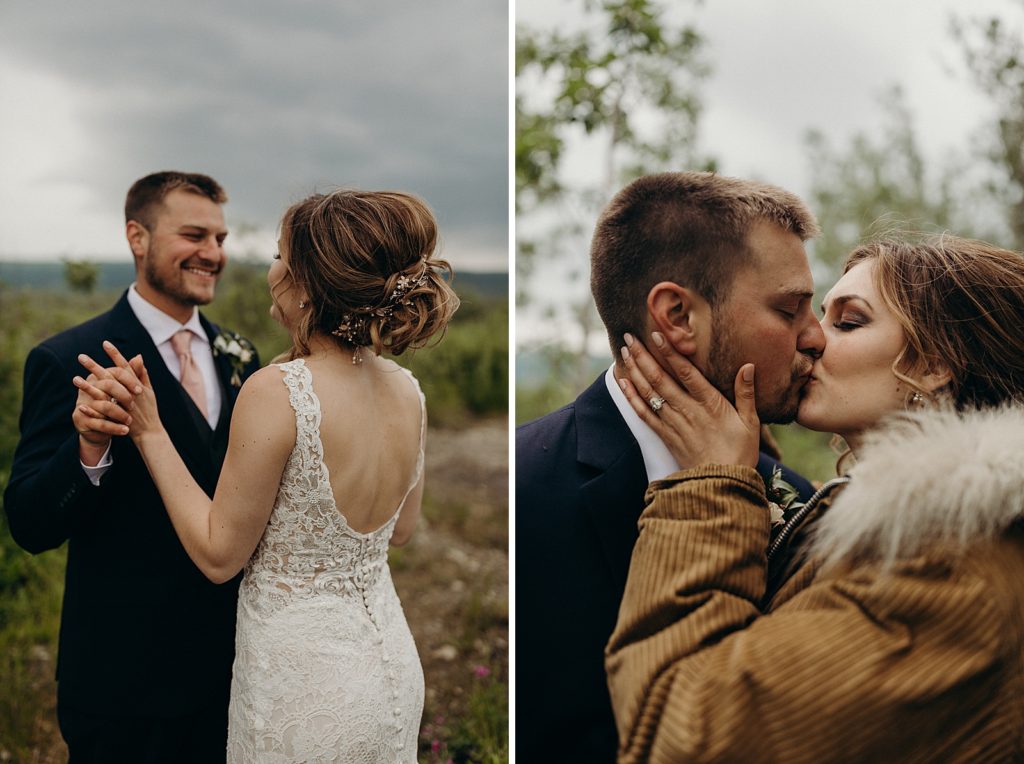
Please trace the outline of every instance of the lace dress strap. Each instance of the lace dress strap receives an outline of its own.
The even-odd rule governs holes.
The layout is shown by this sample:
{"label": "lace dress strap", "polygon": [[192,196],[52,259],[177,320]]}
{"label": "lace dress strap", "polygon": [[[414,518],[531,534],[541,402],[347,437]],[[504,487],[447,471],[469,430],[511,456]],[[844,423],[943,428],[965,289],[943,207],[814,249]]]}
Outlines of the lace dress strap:
{"label": "lace dress strap", "polygon": [[288,362],[277,364],[283,373],[283,381],[289,392],[289,402],[295,413],[296,421],[296,447],[294,453],[299,462],[299,468],[308,478],[312,478],[310,486],[317,493],[331,493],[329,479],[325,473],[326,467],[323,460],[323,445],[319,433],[322,414],[319,400],[313,390],[311,372],[301,357]]}
{"label": "lace dress strap", "polygon": [[409,369],[399,366],[402,371],[408,377],[415,389],[420,402],[420,431],[419,448],[416,467],[412,480],[399,506],[399,514],[409,495],[419,482],[422,475],[424,464],[424,453],[426,426],[426,416],[425,397],[420,386],[418,381]]}

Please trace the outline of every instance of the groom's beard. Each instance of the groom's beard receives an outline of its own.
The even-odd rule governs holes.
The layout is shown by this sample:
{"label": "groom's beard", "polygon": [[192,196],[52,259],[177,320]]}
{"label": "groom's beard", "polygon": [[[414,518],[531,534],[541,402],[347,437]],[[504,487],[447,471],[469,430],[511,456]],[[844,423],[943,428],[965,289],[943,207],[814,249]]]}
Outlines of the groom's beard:
{"label": "groom's beard", "polygon": [[[767,388],[755,389],[758,416],[763,423],[787,424],[795,420],[799,408],[801,392],[806,382],[806,375],[810,364],[803,364],[798,360],[794,360],[789,381],[785,388],[772,390]],[[739,369],[748,359],[736,357],[731,334],[725,327],[725,322],[719,320],[714,323],[717,328],[713,331],[707,369],[705,375],[710,383],[735,405],[735,382]]]}
{"label": "groom's beard", "polygon": [[143,266],[147,283],[158,292],[182,305],[191,306],[205,305],[211,302],[210,298],[189,288],[185,272],[181,267],[161,261],[159,254],[153,254],[154,246],[151,242]]}

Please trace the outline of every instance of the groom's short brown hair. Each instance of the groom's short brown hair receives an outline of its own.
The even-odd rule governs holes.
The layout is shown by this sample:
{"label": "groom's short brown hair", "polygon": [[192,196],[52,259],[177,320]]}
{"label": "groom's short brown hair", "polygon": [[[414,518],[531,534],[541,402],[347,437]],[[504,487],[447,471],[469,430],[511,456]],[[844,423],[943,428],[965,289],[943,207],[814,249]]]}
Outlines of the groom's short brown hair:
{"label": "groom's short brown hair", "polygon": [[622,346],[624,332],[642,335],[648,291],[658,282],[671,281],[695,290],[715,308],[731,285],[734,274],[750,257],[745,242],[752,225],[761,219],[772,222],[806,240],[820,232],[814,216],[798,196],[775,186],[702,172],[674,172],[641,177],[622,189],[604,209],[595,229],[591,249],[591,290],[614,352]]}
{"label": "groom's short brown hair", "polygon": [[169,193],[179,189],[205,197],[218,204],[227,203],[227,196],[220,184],[212,178],[204,174],[173,171],[161,171],[146,176],[136,181],[130,188],[126,197],[125,208],[126,223],[133,220],[151,231],[155,221],[155,212]]}

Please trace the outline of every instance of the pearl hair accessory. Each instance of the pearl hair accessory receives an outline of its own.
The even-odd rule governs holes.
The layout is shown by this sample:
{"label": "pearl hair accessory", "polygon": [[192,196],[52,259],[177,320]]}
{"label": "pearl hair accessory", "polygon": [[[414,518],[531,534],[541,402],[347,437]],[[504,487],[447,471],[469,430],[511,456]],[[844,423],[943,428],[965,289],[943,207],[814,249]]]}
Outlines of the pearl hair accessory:
{"label": "pearl hair accessory", "polygon": [[[377,307],[363,306],[342,315],[340,325],[330,333],[342,338],[351,344],[357,344],[357,338],[364,334],[367,324],[374,317],[387,319],[391,317],[396,307],[412,304],[408,294],[425,281],[429,275],[430,270],[425,260],[421,260],[422,266],[421,272],[415,277],[405,274],[399,277],[394,288],[383,305]],[[357,363],[353,355],[353,363]]]}

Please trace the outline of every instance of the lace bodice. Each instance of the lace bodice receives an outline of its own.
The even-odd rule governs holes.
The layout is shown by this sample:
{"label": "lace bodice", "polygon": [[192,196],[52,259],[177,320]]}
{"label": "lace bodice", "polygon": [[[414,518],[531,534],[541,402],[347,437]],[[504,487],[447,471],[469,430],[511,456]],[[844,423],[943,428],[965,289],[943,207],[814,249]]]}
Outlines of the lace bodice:
{"label": "lace bodice", "polygon": [[313,389],[311,372],[301,358],[279,365],[296,418],[296,442],[284,470],[272,513],[262,538],[247,566],[239,594],[238,621],[230,716],[228,760],[234,762],[377,762],[414,761],[423,695],[422,668],[391,580],[387,557],[390,538],[400,513],[423,470],[424,400],[414,377],[403,369],[420,396],[420,443],[416,468],[398,508],[380,528],[363,534],[350,527],[335,499],[323,453],[320,403]]}
{"label": "lace bodice", "polygon": [[[246,567],[246,586],[262,589],[261,605],[273,608],[283,606],[297,597],[307,597],[321,591],[347,595],[360,594],[371,588],[386,567],[390,537],[408,495],[419,480],[423,465],[423,397],[421,391],[421,425],[420,448],[415,472],[399,507],[383,526],[369,533],[359,533],[350,527],[336,504],[320,437],[321,408],[312,386],[312,375],[301,358],[280,365],[296,417],[296,443],[285,468],[275,505],[262,539]],[[402,369],[416,385],[414,376]]]}

